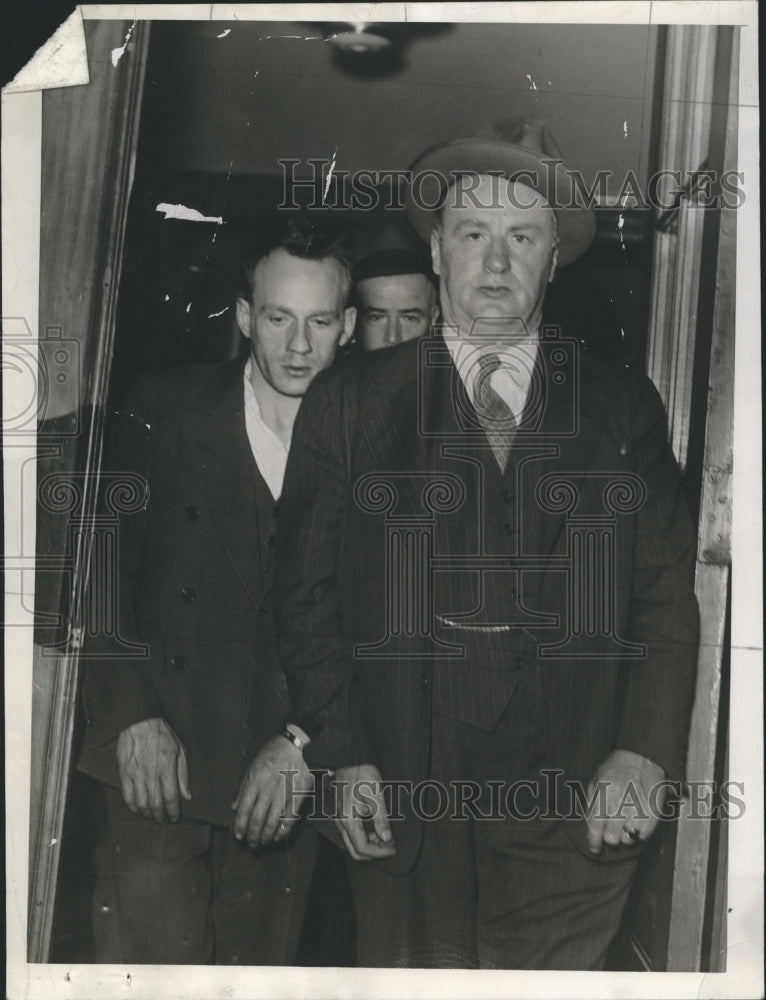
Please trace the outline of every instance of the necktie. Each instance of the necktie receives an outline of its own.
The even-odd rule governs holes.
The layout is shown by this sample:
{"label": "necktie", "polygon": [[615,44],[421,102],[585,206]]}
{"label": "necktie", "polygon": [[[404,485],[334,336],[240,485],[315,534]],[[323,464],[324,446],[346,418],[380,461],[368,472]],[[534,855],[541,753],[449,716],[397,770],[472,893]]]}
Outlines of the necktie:
{"label": "necktie", "polygon": [[479,357],[479,370],[474,387],[474,405],[480,423],[485,432],[501,471],[504,472],[508,459],[514,434],[517,426],[516,421],[509,407],[491,386],[491,374],[502,366],[498,354],[490,353]]}

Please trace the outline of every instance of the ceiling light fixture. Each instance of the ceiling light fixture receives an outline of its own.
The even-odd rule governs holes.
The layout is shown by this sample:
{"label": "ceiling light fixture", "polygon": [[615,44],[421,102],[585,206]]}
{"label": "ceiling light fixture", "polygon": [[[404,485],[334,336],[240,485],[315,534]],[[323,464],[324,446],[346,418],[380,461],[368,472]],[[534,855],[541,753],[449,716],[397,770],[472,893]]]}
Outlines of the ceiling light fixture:
{"label": "ceiling light fixture", "polygon": [[391,39],[369,30],[367,24],[363,22],[349,22],[351,30],[347,30],[332,34],[327,39],[329,43],[342,52],[348,52],[361,55],[379,52],[391,45]]}

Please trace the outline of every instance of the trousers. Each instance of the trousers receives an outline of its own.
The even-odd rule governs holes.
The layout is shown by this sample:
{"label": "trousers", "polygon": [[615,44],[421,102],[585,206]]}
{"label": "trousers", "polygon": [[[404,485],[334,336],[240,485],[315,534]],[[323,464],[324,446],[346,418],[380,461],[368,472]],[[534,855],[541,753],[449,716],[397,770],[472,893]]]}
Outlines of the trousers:
{"label": "trousers", "polygon": [[437,785],[448,789],[452,779],[477,779],[477,784],[499,778],[531,780],[535,774],[534,731],[524,733],[524,757],[516,734],[502,721],[491,735],[434,712],[432,731],[432,764],[428,792],[421,803],[423,814],[436,817],[423,822],[422,846],[414,867],[406,874],[390,874],[377,862],[348,862],[356,912],[358,965],[368,967],[466,968],[562,970],[602,970],[608,948],[616,933],[637,863],[637,851],[605,848],[601,856],[593,857],[588,852],[583,821],[525,817],[532,811],[520,796],[512,813],[503,810],[494,818],[484,799],[476,801],[478,818],[451,806],[441,813]]}
{"label": "trousers", "polygon": [[301,932],[318,846],[318,833],[303,823],[286,842],[254,851],[234,838],[230,829],[191,820],[160,824],[129,812],[119,791],[106,789],[106,817],[97,836],[94,860],[97,877],[91,910],[97,963],[292,965]]}

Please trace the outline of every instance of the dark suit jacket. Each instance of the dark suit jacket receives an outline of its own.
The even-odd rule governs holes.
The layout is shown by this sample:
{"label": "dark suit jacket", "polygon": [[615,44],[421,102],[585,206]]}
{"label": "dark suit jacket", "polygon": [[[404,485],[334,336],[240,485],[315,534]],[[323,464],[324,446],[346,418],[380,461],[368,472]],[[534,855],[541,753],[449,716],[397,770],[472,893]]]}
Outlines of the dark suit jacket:
{"label": "dark suit jacket", "polygon": [[[275,652],[271,591],[275,534],[274,501],[253,460],[245,428],[242,361],[149,372],[129,392],[116,419],[106,468],[137,471],[149,481],[147,509],[121,519],[120,531],[119,638],[95,635],[87,646],[83,689],[86,719],[86,743],[78,767],[112,786],[119,784],[113,743],[121,730],[147,717],[164,717],[187,748],[192,801],[181,806],[185,816],[227,825],[243,771],[259,748],[290,715],[289,695]],[[126,656],[125,641],[145,644],[144,658]]]}
{"label": "dark suit jacket", "polygon": [[[306,754],[317,764],[332,767],[365,762],[378,764],[385,779],[421,780],[428,775],[430,718],[433,708],[489,732],[496,726],[522,677],[533,677],[543,706],[547,761],[570,778],[586,782],[613,749],[625,747],[659,763],[673,778],[682,776],[694,679],[698,620],[692,584],[695,538],[679,487],[678,470],[667,442],[664,411],[651,381],[635,370],[574,353],[570,368],[548,350],[536,404],[529,408],[505,476],[501,478],[443,341],[439,335],[352,360],[317,379],[304,401],[296,424],[280,508],[275,596],[279,650],[301,726],[314,738]],[[570,602],[579,585],[572,558],[588,531],[607,535],[608,568],[594,569],[601,627],[578,620]],[[409,588],[428,587],[417,574],[402,572],[407,544],[421,547],[427,559],[441,559],[416,615],[402,628],[392,627],[391,601]],[[419,824],[408,821],[394,829],[399,852],[388,866],[405,871],[417,855]],[[476,558],[531,556],[517,563],[476,566]]]}

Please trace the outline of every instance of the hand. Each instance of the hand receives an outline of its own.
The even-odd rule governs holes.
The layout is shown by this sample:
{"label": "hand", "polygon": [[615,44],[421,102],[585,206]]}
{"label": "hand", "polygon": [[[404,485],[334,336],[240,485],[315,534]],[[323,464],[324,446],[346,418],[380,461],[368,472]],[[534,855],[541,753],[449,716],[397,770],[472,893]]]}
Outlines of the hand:
{"label": "hand", "polygon": [[241,841],[246,835],[250,848],[278,841],[286,837],[297,820],[300,804],[314,788],[314,778],[303,758],[302,752],[283,736],[277,735],[267,742],[250,764],[232,807],[235,811],[233,829],[235,837]]}
{"label": "hand", "polygon": [[396,852],[381,786],[381,774],[377,767],[367,764],[338,769],[335,774],[334,783],[336,787],[336,814],[335,821],[349,855],[358,862],[393,856]]}
{"label": "hand", "polygon": [[171,728],[163,719],[155,718],[137,723],[121,732],[117,741],[116,752],[122,795],[127,808],[157,822],[164,822],[166,818],[175,823],[180,817],[180,797],[191,800],[187,759],[185,748]]}
{"label": "hand", "polygon": [[[661,801],[655,801],[656,797],[650,796],[651,790],[664,780],[664,772],[661,767],[643,756],[627,750],[616,750],[597,770],[588,788],[588,801],[593,797],[597,783],[606,783],[605,795],[597,797],[595,810],[586,819],[589,850],[595,854],[600,854],[604,843],[613,847],[632,844],[637,840],[646,841],[655,830],[664,799],[664,787]],[[604,805],[606,815],[601,816]]]}

